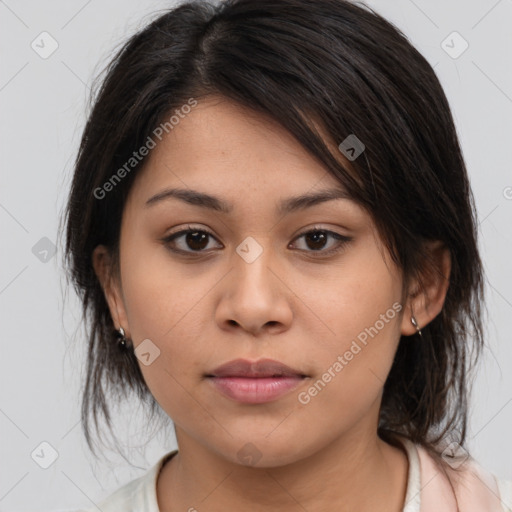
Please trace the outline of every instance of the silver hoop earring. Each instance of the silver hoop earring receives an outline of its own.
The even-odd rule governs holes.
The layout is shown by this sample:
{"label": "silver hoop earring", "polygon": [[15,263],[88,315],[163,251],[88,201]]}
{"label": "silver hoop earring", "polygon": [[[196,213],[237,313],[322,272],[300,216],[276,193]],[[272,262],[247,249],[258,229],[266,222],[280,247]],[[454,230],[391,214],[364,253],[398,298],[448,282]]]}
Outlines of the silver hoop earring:
{"label": "silver hoop earring", "polygon": [[411,317],[411,322],[416,329],[419,335],[422,336],[421,329],[420,329],[416,320],[413,314]]}

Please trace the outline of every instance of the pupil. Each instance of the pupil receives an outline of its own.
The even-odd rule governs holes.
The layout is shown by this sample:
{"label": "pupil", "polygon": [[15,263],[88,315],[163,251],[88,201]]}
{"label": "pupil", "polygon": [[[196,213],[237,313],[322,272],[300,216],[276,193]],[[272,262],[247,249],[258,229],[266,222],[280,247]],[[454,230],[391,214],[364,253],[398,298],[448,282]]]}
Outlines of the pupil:
{"label": "pupil", "polygon": [[[190,248],[197,250],[204,249],[207,245],[207,243],[200,243],[202,242],[206,242],[207,237],[207,233],[197,232],[192,232],[187,234],[187,238],[186,241]],[[198,244],[200,246],[195,246],[194,244]],[[199,240],[196,238],[199,237]]]}
{"label": "pupil", "polygon": [[318,244],[318,240],[314,240],[313,245],[314,243],[314,246],[309,248],[316,249],[321,249],[325,244],[325,233],[321,231],[318,231],[311,234],[307,235],[307,239],[310,239],[321,238],[322,240],[318,246],[315,245]]}

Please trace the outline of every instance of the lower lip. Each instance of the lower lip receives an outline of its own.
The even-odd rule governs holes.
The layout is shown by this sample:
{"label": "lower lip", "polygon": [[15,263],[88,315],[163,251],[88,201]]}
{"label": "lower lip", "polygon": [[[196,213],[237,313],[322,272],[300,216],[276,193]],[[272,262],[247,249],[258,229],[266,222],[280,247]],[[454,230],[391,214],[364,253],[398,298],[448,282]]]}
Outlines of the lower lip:
{"label": "lower lip", "polygon": [[294,377],[276,377],[254,378],[232,377],[211,377],[210,379],[218,391],[230,398],[240,402],[253,404],[269,402],[277,399],[298,386],[303,379],[299,376]]}

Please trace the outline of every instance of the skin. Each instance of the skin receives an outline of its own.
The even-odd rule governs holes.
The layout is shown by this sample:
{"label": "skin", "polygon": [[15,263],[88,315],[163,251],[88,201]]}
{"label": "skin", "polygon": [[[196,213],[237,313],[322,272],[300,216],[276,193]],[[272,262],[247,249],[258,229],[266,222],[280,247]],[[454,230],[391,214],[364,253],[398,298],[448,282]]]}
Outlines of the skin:
{"label": "skin", "polygon": [[[440,272],[427,278],[424,295],[416,293],[417,282],[408,283],[408,294],[402,295],[403,277],[383,246],[370,216],[356,203],[348,199],[331,200],[284,216],[276,213],[277,202],[288,197],[341,185],[285,130],[269,118],[246,110],[225,98],[205,98],[161,140],[133,184],[123,213],[120,246],[120,279],[108,277],[111,261],[107,247],[97,246],[92,262],[105,292],[115,326],[122,326],[135,348],[147,338],[159,348],[161,354],[148,366],[138,362],[150,391],[174,423],[179,451],[161,470],[156,488],[161,512],[194,510],[301,511],[402,511],[406,490],[408,463],[406,453],[376,436],[383,387],[401,336],[416,333],[410,319],[412,310],[421,328],[440,313],[446,293],[450,266],[448,251],[436,242],[426,247]],[[276,400],[262,404],[240,404],[220,394],[203,375],[237,357],[255,360],[266,357],[276,359],[308,375],[296,389]],[[305,405],[298,401],[298,393],[308,390],[349,347],[358,334],[375,323],[396,302],[403,307],[331,381]],[[233,213],[213,211],[172,198],[144,207],[147,199],[169,187],[189,188],[214,195],[233,203]],[[192,256],[173,254],[161,238],[189,227],[213,232],[202,246],[181,236],[173,244]],[[336,254],[321,256],[338,242],[328,237],[323,244],[299,235],[315,226],[353,238]],[[236,247],[249,235],[262,247],[262,254],[250,264],[237,254]],[[255,466],[236,455],[248,442],[257,447],[260,458]]]}

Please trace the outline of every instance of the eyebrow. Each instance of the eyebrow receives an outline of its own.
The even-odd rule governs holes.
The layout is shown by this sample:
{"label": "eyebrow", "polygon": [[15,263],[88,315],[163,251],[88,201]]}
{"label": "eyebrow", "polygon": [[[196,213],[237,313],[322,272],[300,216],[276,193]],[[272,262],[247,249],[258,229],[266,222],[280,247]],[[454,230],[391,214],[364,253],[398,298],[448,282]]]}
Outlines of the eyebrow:
{"label": "eyebrow", "polygon": [[[224,213],[231,213],[233,210],[233,204],[215,196],[195,190],[189,189],[170,188],[162,191],[156,194],[147,200],[145,204],[146,208],[172,198],[178,199],[192,205]],[[342,199],[354,201],[354,199],[347,191],[340,189],[335,188],[331,189],[326,189],[288,198],[281,201],[278,205],[277,212],[282,215],[305,209],[329,201]]]}

